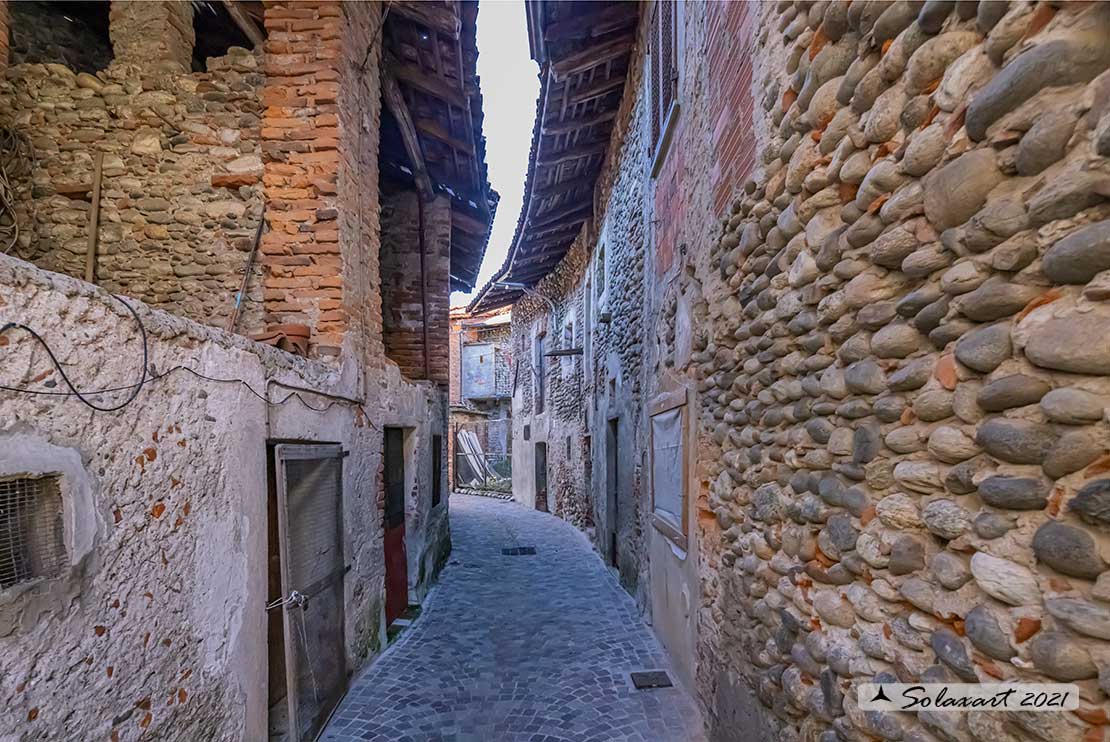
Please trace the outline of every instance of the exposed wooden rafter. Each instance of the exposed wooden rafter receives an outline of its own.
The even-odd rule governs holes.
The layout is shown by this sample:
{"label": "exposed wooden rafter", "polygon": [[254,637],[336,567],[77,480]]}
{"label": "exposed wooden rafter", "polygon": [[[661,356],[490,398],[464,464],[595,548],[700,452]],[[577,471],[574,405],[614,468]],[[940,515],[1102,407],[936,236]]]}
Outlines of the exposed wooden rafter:
{"label": "exposed wooden rafter", "polygon": [[396,77],[398,81],[439,99],[444,102],[465,109],[467,104],[466,96],[457,88],[449,84],[441,78],[434,77],[420,69],[409,65],[391,57],[387,62],[386,66]]}
{"label": "exposed wooden rafter", "polygon": [[443,2],[439,0],[424,0],[419,2],[406,1],[394,2],[389,5],[390,11],[406,19],[424,26],[429,29],[445,35],[452,40],[459,40],[461,25],[461,20],[456,10],[456,5],[454,1]]}
{"label": "exposed wooden rafter", "polygon": [[232,19],[244,34],[250,41],[253,47],[259,47],[265,42],[265,37],[254,20],[243,8],[240,4],[234,0],[223,0],[223,5]]}
{"label": "exposed wooden rafter", "polygon": [[576,145],[557,152],[545,153],[537,159],[539,165],[551,165],[558,164],[604,153],[608,147],[609,141],[605,140]]}
{"label": "exposed wooden rafter", "polygon": [[544,124],[543,129],[543,135],[555,135],[568,133],[611,121],[617,116],[617,109],[604,109],[595,113],[576,118],[570,118]]}
{"label": "exposed wooden rafter", "polygon": [[582,16],[550,24],[544,32],[545,42],[577,40],[601,37],[613,32],[634,26],[638,18],[637,9],[633,3],[623,2],[616,5],[593,10]]}
{"label": "exposed wooden rafter", "polygon": [[407,154],[413,167],[416,186],[422,198],[429,201],[433,196],[432,184],[428,174],[423,152],[413,119],[392,71],[387,68],[382,73],[382,91],[385,102],[398,124]]}
{"label": "exposed wooden rafter", "polygon": [[626,56],[631,49],[633,41],[630,35],[579,50],[553,62],[550,68],[555,80],[560,81],[565,80],[571,75],[585,71],[619,57]]}

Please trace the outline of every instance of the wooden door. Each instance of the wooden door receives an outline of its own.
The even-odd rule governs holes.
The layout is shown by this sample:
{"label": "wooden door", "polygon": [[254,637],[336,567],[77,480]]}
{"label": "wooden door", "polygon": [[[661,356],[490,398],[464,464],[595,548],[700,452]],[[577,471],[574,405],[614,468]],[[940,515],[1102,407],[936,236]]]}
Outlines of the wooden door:
{"label": "wooden door", "polygon": [[547,444],[543,442],[539,442],[535,444],[535,490],[536,494],[535,505],[536,509],[544,512],[548,512],[547,455]]}
{"label": "wooden door", "polygon": [[405,612],[408,602],[407,558],[405,542],[405,488],[404,429],[386,427],[384,439],[384,481],[385,493],[384,532],[386,580],[386,595],[385,610],[387,627]]}

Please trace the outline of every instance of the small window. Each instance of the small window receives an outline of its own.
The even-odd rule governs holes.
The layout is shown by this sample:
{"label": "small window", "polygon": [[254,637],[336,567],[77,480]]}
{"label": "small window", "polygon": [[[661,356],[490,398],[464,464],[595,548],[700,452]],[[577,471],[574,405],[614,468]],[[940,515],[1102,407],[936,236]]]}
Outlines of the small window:
{"label": "small window", "polygon": [[0,479],[0,590],[31,580],[58,577],[66,567],[67,559],[65,550],[62,500],[58,475]]}

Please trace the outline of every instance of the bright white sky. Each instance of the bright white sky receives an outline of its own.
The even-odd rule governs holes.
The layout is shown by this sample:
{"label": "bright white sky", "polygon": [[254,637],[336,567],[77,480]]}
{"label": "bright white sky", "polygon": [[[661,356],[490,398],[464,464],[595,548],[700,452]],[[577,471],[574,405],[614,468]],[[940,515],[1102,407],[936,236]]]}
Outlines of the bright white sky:
{"label": "bright white sky", "polygon": [[483,97],[483,132],[486,138],[486,156],[490,182],[501,198],[475,291],[469,294],[452,292],[451,307],[466,305],[502,264],[514,234],[521,207],[539,87],[538,68],[529,53],[524,3],[520,0],[481,0],[477,20],[478,71]]}

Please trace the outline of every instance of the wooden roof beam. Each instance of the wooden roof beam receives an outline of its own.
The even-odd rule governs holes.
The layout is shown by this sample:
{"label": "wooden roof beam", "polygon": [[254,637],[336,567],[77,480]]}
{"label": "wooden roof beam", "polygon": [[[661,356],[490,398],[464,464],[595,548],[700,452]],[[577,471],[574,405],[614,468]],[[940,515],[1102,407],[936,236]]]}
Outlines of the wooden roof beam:
{"label": "wooden roof beam", "polygon": [[636,3],[624,2],[619,4],[560,21],[553,22],[545,28],[544,39],[547,44],[591,38],[597,38],[606,34],[634,25],[638,18]]}
{"label": "wooden roof beam", "polygon": [[553,62],[550,67],[554,80],[558,82],[566,79],[573,74],[584,72],[594,67],[626,55],[630,52],[633,43],[632,36],[626,36],[597,45],[586,47],[581,49]]}
{"label": "wooden roof beam", "polygon": [[545,123],[542,128],[542,134],[547,135],[556,135],[569,133],[580,129],[587,128],[613,120],[617,114],[617,110],[614,108],[602,110],[586,116]]}
{"label": "wooden roof beam", "polygon": [[609,78],[603,78],[572,92],[564,92],[565,101],[567,106],[583,103],[608,94],[624,86],[624,76],[617,75]]}
{"label": "wooden roof beam", "polygon": [[464,213],[457,209],[452,209],[452,227],[468,234],[484,237],[489,230],[489,226],[480,220]]}
{"label": "wooden roof beam", "polygon": [[390,69],[385,69],[382,74],[382,88],[383,98],[398,124],[406,151],[414,170],[414,180],[421,197],[427,201],[433,198],[434,194],[420,142],[413,120],[396,79]]}
{"label": "wooden roof beam", "polygon": [[421,118],[415,118],[416,128],[426,135],[446,145],[471,157],[475,154],[473,146],[465,141],[452,136],[440,122],[433,119]]}
{"label": "wooden roof beam", "polygon": [[440,79],[427,74],[420,69],[399,61],[394,56],[390,55],[385,66],[396,78],[400,82],[447,103],[463,109],[467,109],[467,98],[461,91]]}
{"label": "wooden roof beam", "polygon": [[608,148],[609,142],[605,140],[577,145],[562,151],[544,154],[537,158],[537,164],[545,166],[558,164],[604,153]]}
{"label": "wooden roof beam", "polygon": [[570,192],[584,185],[581,178],[571,178],[573,179],[555,183],[551,185],[534,189],[532,195],[534,199],[541,199],[550,198]]}
{"label": "wooden roof beam", "polygon": [[459,40],[461,28],[461,21],[453,1],[446,3],[425,0],[420,2],[395,1],[389,7],[391,14],[395,14],[405,19],[422,25],[433,31],[443,34],[454,40]]}
{"label": "wooden roof beam", "polygon": [[528,226],[534,228],[566,220],[568,224],[583,221],[589,216],[585,213],[578,213],[592,208],[592,198],[572,203],[558,210],[544,214],[540,214],[528,219]]}
{"label": "wooden roof beam", "polygon": [[223,0],[223,4],[228,13],[239,28],[250,41],[253,47],[260,48],[266,39],[251,16],[241,7],[240,3],[230,0]]}

